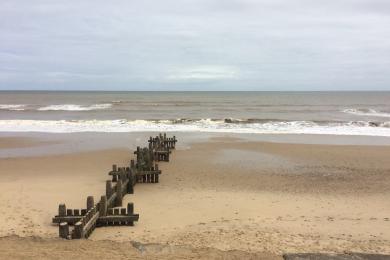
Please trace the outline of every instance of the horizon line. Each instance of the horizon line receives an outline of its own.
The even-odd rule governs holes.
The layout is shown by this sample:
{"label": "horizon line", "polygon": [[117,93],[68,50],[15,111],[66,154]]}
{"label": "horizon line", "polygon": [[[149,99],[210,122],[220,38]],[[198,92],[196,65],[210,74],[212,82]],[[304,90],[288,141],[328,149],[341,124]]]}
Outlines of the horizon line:
{"label": "horizon line", "polygon": [[73,89],[67,90],[62,89],[62,90],[33,89],[33,90],[24,89],[20,89],[16,90],[7,89],[1,90],[0,88],[0,92],[390,92],[390,90],[77,90]]}

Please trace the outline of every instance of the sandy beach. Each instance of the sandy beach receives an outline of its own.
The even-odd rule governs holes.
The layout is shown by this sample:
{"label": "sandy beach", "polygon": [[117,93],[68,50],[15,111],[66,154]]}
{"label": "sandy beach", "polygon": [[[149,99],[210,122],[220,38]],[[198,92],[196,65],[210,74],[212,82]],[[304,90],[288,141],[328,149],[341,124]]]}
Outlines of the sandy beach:
{"label": "sandy beach", "polygon": [[2,0],[0,4],[0,260],[84,260],[172,259],[265,260],[390,260],[390,0],[285,1],[263,0],[74,1],[56,0]]}
{"label": "sandy beach", "polygon": [[[163,173],[159,184],[138,184],[135,188],[135,194],[126,196],[124,202],[135,202],[135,212],[140,214],[140,221],[133,227],[106,227],[96,229],[88,241],[63,241],[58,239],[58,228],[50,223],[61,202],[75,208],[84,206],[86,196],[91,195],[97,197],[104,193],[104,183],[112,164],[127,165],[132,155],[129,150],[122,147],[69,152],[60,154],[0,158],[1,177],[0,211],[2,218],[0,226],[0,258],[27,258],[33,254],[39,258],[54,258],[57,254],[78,259],[77,250],[112,255],[113,259],[147,256],[151,258],[168,259],[174,256],[178,258],[251,258],[278,259],[284,253],[321,252],[340,253],[347,252],[390,253],[390,205],[388,200],[390,180],[390,146],[348,145],[331,145],[265,142],[244,137],[219,137],[201,138],[197,141],[185,142],[174,152],[170,163],[159,163]],[[47,146],[53,143],[42,138],[22,137],[1,137],[1,149],[13,149],[23,142],[23,150],[34,146]]]}

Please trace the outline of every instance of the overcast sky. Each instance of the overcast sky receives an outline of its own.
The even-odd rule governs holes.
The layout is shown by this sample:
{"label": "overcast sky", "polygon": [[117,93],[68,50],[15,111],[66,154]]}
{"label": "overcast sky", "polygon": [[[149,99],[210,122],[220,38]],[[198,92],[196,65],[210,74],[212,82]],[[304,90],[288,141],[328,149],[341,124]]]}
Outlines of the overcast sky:
{"label": "overcast sky", "polygon": [[77,1],[61,0],[0,0],[0,89],[129,90],[390,90],[390,0],[165,0],[127,0],[119,1],[81,0]]}

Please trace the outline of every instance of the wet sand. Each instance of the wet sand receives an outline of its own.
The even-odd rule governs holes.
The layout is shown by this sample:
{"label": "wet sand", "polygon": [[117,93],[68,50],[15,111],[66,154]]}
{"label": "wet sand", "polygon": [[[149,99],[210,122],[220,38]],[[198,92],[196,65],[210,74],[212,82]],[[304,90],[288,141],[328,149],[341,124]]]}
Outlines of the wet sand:
{"label": "wet sand", "polygon": [[25,148],[29,148],[37,146],[41,146],[50,144],[54,144],[57,142],[51,141],[45,141],[38,139],[40,138],[26,137],[9,137],[3,138],[5,137],[0,137],[0,149],[6,149]]}
{"label": "wet sand", "polygon": [[[93,195],[97,198],[104,193],[105,181],[112,164],[126,165],[131,157],[129,150],[121,147],[63,154],[9,158],[0,159],[1,176],[0,211],[2,218],[0,225],[0,234],[3,238],[0,244],[0,258],[12,256],[12,247],[21,258],[31,250],[42,258],[52,258],[56,253],[72,257],[82,248],[87,251],[101,249],[101,254],[118,247],[127,249],[120,250],[113,259],[120,259],[129,256],[200,258],[212,253],[214,258],[223,258],[229,250],[237,259],[263,256],[277,259],[282,253],[331,252],[341,253],[347,251],[371,253],[390,253],[390,209],[389,198],[390,172],[390,146],[372,146],[295,144],[249,141],[244,138],[215,137],[208,140],[181,146],[173,155],[171,162],[159,164],[163,172],[159,184],[136,184],[134,195],[126,195],[124,203],[131,201],[135,203],[135,212],[140,214],[140,221],[133,227],[109,227],[96,229],[89,241],[62,241],[57,239],[58,228],[50,223],[59,203],[63,202],[73,209],[84,206],[86,196]],[[144,251],[130,245],[130,241],[148,245]]]}

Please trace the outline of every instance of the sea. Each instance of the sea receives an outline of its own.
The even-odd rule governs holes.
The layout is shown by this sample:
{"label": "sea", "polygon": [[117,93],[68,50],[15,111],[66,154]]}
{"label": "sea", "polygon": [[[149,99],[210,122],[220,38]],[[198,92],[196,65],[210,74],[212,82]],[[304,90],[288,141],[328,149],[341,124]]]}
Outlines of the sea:
{"label": "sea", "polygon": [[378,136],[390,137],[390,92],[105,92],[55,91],[0,91],[0,132],[37,132],[60,133],[91,132],[154,132],[158,131],[171,132],[249,133],[254,134],[312,134]]}

